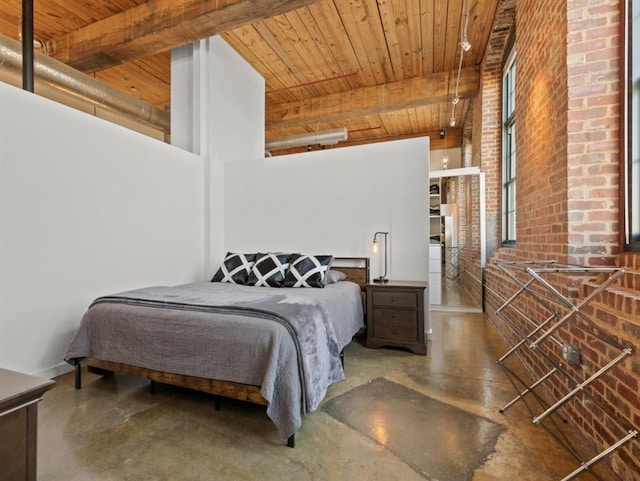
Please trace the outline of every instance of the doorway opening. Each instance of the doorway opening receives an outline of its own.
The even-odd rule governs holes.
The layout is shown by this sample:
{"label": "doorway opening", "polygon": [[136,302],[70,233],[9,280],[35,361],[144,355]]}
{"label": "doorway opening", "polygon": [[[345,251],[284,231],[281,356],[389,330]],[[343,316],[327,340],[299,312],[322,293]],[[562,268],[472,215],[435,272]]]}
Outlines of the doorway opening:
{"label": "doorway opening", "polygon": [[486,260],[485,207],[484,174],[476,167],[433,171],[430,174],[430,217],[429,258],[430,264],[429,281],[431,310],[451,310],[477,312],[482,312],[483,300],[482,275]]}

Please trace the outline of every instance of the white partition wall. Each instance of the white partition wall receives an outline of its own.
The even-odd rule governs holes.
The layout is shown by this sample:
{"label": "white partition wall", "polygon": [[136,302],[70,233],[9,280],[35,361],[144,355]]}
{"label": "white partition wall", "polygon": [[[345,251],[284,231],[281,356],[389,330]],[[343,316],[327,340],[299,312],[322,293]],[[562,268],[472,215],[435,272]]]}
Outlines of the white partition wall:
{"label": "white partition wall", "polygon": [[225,166],[225,245],[228,250],[250,252],[268,250],[371,257],[373,278],[378,275],[379,261],[372,251],[373,234],[377,231],[390,231],[389,275],[394,280],[428,280],[428,186],[429,146],[428,137],[260,159],[256,161],[231,163]]}
{"label": "white partition wall", "polygon": [[204,183],[203,164],[200,157],[110,123],[4,84],[0,83],[0,261],[0,366],[25,372],[52,375],[67,367],[62,358],[64,350],[89,303],[99,295],[146,285],[183,283],[204,278]]}
{"label": "white partition wall", "polygon": [[218,35],[173,50],[171,60],[171,117],[172,144],[211,159],[228,162],[258,158],[264,156],[265,80]]}
{"label": "white partition wall", "polygon": [[172,86],[171,91],[172,144],[202,156],[206,164],[206,221],[205,262],[209,271],[215,269],[222,259],[224,248],[224,173],[225,165],[231,162],[262,158],[264,154],[265,80],[219,36],[215,36],[172,50],[171,67]]}

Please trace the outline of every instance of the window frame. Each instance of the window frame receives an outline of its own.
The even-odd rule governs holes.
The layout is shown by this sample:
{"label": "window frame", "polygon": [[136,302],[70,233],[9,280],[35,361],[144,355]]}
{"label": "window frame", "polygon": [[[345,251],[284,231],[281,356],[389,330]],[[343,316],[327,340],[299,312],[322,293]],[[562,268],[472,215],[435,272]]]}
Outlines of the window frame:
{"label": "window frame", "polygon": [[502,93],[502,203],[501,209],[502,229],[502,246],[514,246],[516,242],[516,210],[517,204],[516,191],[517,150],[515,144],[516,123],[515,118],[515,92],[517,77],[516,54],[515,48],[512,47],[503,68]]}
{"label": "window frame", "polygon": [[[633,16],[634,10],[640,18],[640,0],[631,0],[627,2],[621,2],[621,76],[621,95],[622,113],[621,117],[620,170],[621,185],[620,192],[620,221],[621,244],[626,252],[640,252],[640,209],[638,200],[640,196],[640,152],[640,67],[635,73],[632,63],[633,57],[632,53],[634,46]],[[636,34],[636,48],[640,47],[640,30]]]}

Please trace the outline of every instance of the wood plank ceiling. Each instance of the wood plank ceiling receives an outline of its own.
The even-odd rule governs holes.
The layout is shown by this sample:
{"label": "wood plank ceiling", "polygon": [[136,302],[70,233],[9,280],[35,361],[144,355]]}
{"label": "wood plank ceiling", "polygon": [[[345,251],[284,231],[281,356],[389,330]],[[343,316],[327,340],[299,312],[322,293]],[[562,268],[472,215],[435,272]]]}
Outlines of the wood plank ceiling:
{"label": "wood plank ceiling", "polygon": [[[34,15],[34,34],[44,45],[41,51],[164,110],[170,106],[170,49],[218,33],[266,80],[266,139],[341,127],[348,128],[349,140],[336,146],[430,135],[433,148],[443,148],[438,132],[447,129],[447,146],[460,145],[461,128],[470,112],[470,100],[478,91],[479,79],[478,67],[487,48],[498,0],[91,0],[36,0]],[[22,0],[3,0],[0,9],[0,33],[18,40]],[[465,26],[471,49],[463,54],[460,45]],[[457,86],[460,100],[456,105],[451,104]],[[450,127],[452,114],[455,118],[455,127]]]}

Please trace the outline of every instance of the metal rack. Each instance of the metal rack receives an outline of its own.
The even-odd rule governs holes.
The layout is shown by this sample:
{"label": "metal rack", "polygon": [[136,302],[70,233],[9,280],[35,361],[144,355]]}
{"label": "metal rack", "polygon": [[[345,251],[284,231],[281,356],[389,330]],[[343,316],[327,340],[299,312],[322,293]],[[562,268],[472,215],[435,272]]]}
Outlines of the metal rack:
{"label": "metal rack", "polygon": [[[542,426],[564,447],[575,457],[581,466],[561,480],[566,481],[574,478],[619,448],[638,436],[638,430],[623,427],[615,416],[602,410],[619,432],[627,432],[611,445],[585,462],[551,415],[579,393],[592,398],[593,383],[604,376],[615,366],[633,354],[633,348],[621,344],[585,313],[585,308],[626,272],[624,268],[604,267],[590,267],[562,264],[552,261],[531,261],[495,262],[496,266],[519,286],[517,290],[506,300],[497,295],[503,303],[496,312],[516,334],[519,340],[497,361],[505,370],[518,393],[516,397],[502,407],[499,412],[505,412],[509,407],[522,400],[533,417],[533,423]],[[566,365],[577,364],[579,357],[574,346],[559,339],[559,328],[564,327],[576,329],[608,345],[607,352],[614,353],[604,365],[585,379],[580,379],[568,369]],[[534,356],[540,358],[550,369],[531,383],[525,381],[506,365],[506,361],[515,353],[527,347]],[[582,300],[575,302],[563,294],[553,284],[561,279],[570,281],[573,276],[591,277],[597,286]],[[562,385],[575,387],[551,403],[535,391],[542,385],[551,381],[556,375],[562,378]],[[534,412],[527,399],[533,396],[542,412]],[[526,313],[519,306],[529,306]],[[543,321],[536,320],[546,315]],[[544,424],[545,419],[551,426]],[[555,391],[550,388],[547,393]]]}
{"label": "metal rack", "polygon": [[458,247],[445,246],[445,267],[446,281],[448,286],[454,285],[460,278],[462,274],[460,267],[460,251]]}

